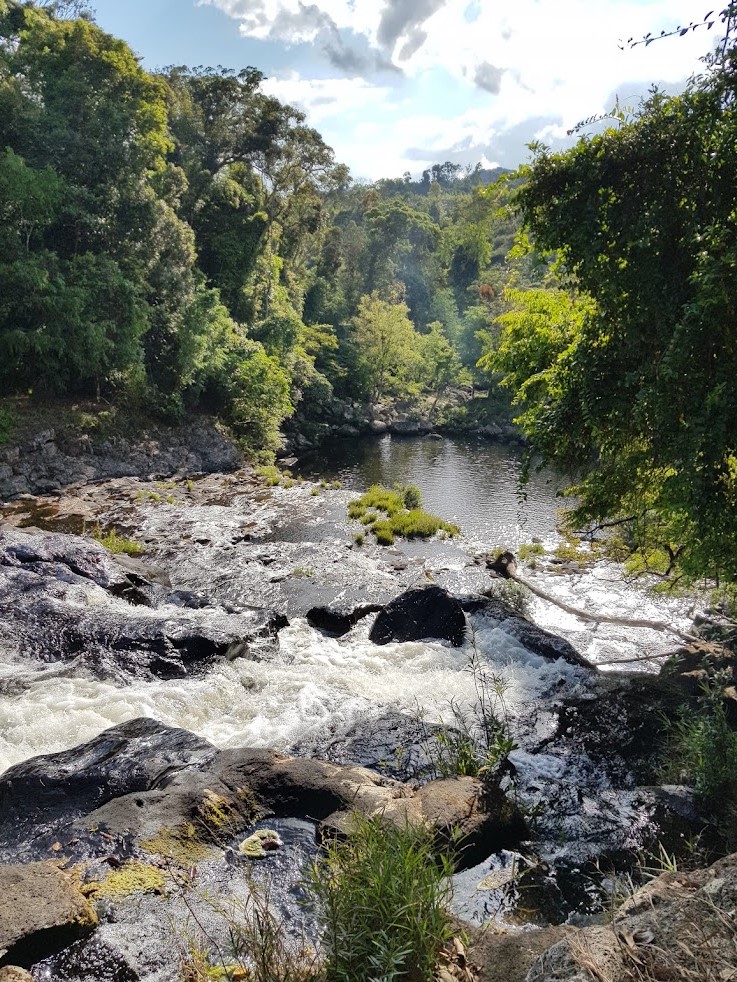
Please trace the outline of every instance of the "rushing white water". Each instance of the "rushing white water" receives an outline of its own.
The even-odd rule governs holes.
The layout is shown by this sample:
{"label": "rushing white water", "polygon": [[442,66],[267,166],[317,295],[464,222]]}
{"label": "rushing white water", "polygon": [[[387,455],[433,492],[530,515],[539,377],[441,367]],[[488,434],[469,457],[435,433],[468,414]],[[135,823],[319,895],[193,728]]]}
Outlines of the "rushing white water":
{"label": "rushing white water", "polygon": [[[82,676],[38,681],[17,695],[0,697],[0,770],[33,755],[61,751],[91,738],[106,728],[142,715],[190,729],[221,747],[250,746],[286,749],[328,728],[338,732],[378,706],[414,714],[421,711],[429,722],[448,718],[448,702],[451,697],[466,706],[475,701],[474,681],[468,670],[471,642],[459,650],[440,643],[418,642],[377,646],[368,641],[370,617],[342,639],[326,638],[299,617],[280,633],[280,650],[262,661],[240,660],[215,666],[202,678],[133,683],[123,687]],[[475,643],[487,666],[502,673],[507,683],[505,700],[513,713],[522,714],[552,688],[572,694],[585,684],[585,674],[562,661],[550,662],[525,650],[507,634],[476,617]],[[0,675],[10,675],[18,666],[0,665]]]}

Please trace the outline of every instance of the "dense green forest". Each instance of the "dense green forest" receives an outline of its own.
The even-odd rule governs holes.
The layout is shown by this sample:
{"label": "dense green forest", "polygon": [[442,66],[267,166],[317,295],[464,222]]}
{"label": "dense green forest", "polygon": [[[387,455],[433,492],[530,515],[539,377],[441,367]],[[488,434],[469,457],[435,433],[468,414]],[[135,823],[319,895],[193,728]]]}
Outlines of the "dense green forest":
{"label": "dense green forest", "polygon": [[39,4],[0,0],[0,384],[5,391],[125,400],[172,419],[190,408],[223,414],[251,450],[276,446],[279,424],[295,411],[314,420],[334,396],[355,400],[437,392],[454,383],[484,382],[479,332],[492,331],[510,271],[505,260],[517,225],[505,207],[506,191],[486,189],[497,174],[439,163],[413,182],[410,177],[357,185],[300,112],[263,93],[260,71],[173,67],[158,75],[146,73],[125,43],[101,31],[79,3]]}
{"label": "dense green forest", "polygon": [[708,573],[737,581],[737,66],[733,41],[736,4],[721,13],[724,41],[679,97],[654,92],[639,108],[609,118],[606,129],[560,154],[535,146],[532,162],[513,175],[438,163],[414,181],[410,174],[369,184],[356,183],[300,112],[265,94],[260,71],[176,67],[148,74],[125,43],[100,30],[80,2],[42,3],[0,1],[0,391],[114,400],[172,420],[191,410],[219,413],[253,452],[276,448],[281,424],[296,412],[303,422],[319,421],[333,400],[434,397],[451,386],[508,387],[531,445],[547,460],[573,475],[578,525],[619,522],[654,570],[669,575]]}
{"label": "dense green forest", "polygon": [[669,576],[710,574],[722,580],[737,581],[737,163],[737,4],[731,3],[720,15],[723,37],[681,95],[670,98],[655,90],[636,110],[618,113],[603,134],[582,137],[572,150],[559,154],[537,146],[532,164],[523,168],[516,203],[535,249],[553,260],[546,290],[511,292],[500,342],[484,354],[482,366],[503,372],[521,407],[523,428],[543,457],[574,474],[580,505],[571,515],[572,524],[621,522],[653,570]]}

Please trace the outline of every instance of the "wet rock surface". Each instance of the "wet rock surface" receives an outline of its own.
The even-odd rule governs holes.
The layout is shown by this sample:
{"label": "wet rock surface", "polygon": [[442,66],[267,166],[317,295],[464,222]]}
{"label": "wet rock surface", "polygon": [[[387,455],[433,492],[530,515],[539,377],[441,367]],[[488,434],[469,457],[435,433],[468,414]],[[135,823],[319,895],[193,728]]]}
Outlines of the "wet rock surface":
{"label": "wet rock surface", "polygon": [[0,644],[15,647],[23,662],[46,664],[80,659],[82,667],[99,678],[181,677],[220,658],[252,656],[269,641],[274,641],[278,629],[286,620],[269,611],[212,604],[205,597],[169,590],[160,584],[169,580],[161,571],[123,557],[122,563],[96,542],[62,534],[29,533],[18,530],[0,530],[0,599],[5,614],[0,629]]}
{"label": "wet rock surface", "polygon": [[466,622],[461,604],[442,587],[428,586],[403,593],[384,608],[376,618],[369,635],[371,641],[378,644],[419,640],[426,638],[445,640],[458,647],[465,640]]}
{"label": "wet rock surface", "polygon": [[461,602],[465,610],[479,614],[499,625],[502,630],[518,641],[528,650],[545,658],[555,660],[561,658],[570,664],[585,667],[591,667],[589,662],[575,650],[568,641],[541,628],[520,614],[507,604],[493,597],[470,597]]}
{"label": "wet rock surface", "polygon": [[[238,842],[258,828],[273,827],[292,846],[296,859],[285,864],[286,851],[272,867],[282,878],[279,903],[291,903],[287,898],[320,837],[350,834],[355,812],[389,823],[426,823],[437,830],[439,842],[448,842],[452,829],[458,829],[459,865],[517,840],[526,832],[521,815],[500,791],[492,800],[482,795],[479,783],[468,777],[433,782],[417,790],[359,767],[291,757],[268,750],[237,749],[220,751],[190,733],[149,720],[136,720],[110,730],[88,744],[66,753],[33,759],[7,771],[0,779],[0,838],[4,854],[17,865],[0,867],[3,894],[23,898],[0,914],[0,944],[16,962],[31,968],[51,956],[52,978],[171,979],[172,925],[189,910],[201,911],[216,938],[227,931],[227,923],[206,910],[205,892],[216,890],[219,904],[248,897],[252,863],[238,854]],[[47,927],[69,925],[75,928],[48,944]],[[100,916],[101,925],[92,939],[80,939]],[[50,878],[54,889],[34,885],[38,877]],[[33,917],[22,915],[28,904],[35,904]],[[62,874],[50,858],[66,867]]]}

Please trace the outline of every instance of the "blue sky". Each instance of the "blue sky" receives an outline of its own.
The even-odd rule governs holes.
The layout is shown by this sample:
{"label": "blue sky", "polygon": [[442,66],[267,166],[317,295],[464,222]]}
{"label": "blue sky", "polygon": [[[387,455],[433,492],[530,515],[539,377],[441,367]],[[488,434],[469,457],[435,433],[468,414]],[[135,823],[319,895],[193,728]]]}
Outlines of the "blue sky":
{"label": "blue sky", "polygon": [[527,143],[536,138],[555,147],[568,143],[565,133],[580,119],[609,110],[618,96],[621,103],[635,105],[653,82],[674,92],[701,66],[698,59],[708,51],[717,34],[703,29],[646,46],[620,49],[619,41],[702,19],[710,7],[695,0],[479,0],[91,0],[100,26],[126,40],[150,70],[173,64],[257,67],[268,76],[264,88],[284,101],[299,106],[357,178],[372,179],[418,173],[434,162],[515,166],[528,157]]}

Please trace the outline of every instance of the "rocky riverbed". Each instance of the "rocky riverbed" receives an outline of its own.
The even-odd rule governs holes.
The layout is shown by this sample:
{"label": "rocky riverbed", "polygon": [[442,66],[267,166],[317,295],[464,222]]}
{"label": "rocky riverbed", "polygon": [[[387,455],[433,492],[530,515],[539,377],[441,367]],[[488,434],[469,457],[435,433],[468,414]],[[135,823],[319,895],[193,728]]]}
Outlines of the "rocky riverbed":
{"label": "rocky riverbed", "polygon": [[[462,830],[453,901],[455,913],[471,925],[494,924],[494,938],[470,928],[475,976],[486,979],[588,978],[577,951],[597,943],[607,964],[628,964],[620,933],[628,931],[650,955],[676,931],[685,904],[712,902],[727,916],[735,880],[734,864],[725,863],[690,884],[667,883],[661,900],[674,916],[651,926],[643,901],[634,899],[608,927],[572,927],[600,916],[619,874],[631,869],[639,853],[709,828],[686,790],[656,787],[657,712],[671,713],[694,693],[686,678],[597,672],[569,642],[537,627],[499,599],[482,596],[490,582],[485,563],[459,546],[430,542],[425,549],[358,546],[345,516],[348,493],[309,483],[270,489],[249,469],[228,473],[142,480],[124,476],[45,498],[26,497],[3,508],[0,541],[0,759],[0,884],[12,903],[0,904],[0,965],[21,965],[38,980],[174,980],[188,940],[203,930],[217,946],[227,931],[206,898],[242,904],[247,898],[253,865],[239,854],[239,843],[264,826],[277,831],[284,845],[258,865],[258,876],[274,879],[274,900],[294,929],[310,928],[309,911],[295,903],[295,886],[324,834],[345,833],[353,808],[392,821],[427,821],[443,842],[454,825]],[[451,724],[448,699],[470,708],[477,694],[478,675],[468,669],[473,660],[498,681],[506,723],[517,746],[491,798],[474,778],[441,778],[433,764],[437,726]],[[112,529],[139,542],[144,551],[136,558],[113,555],[88,533]]]}

